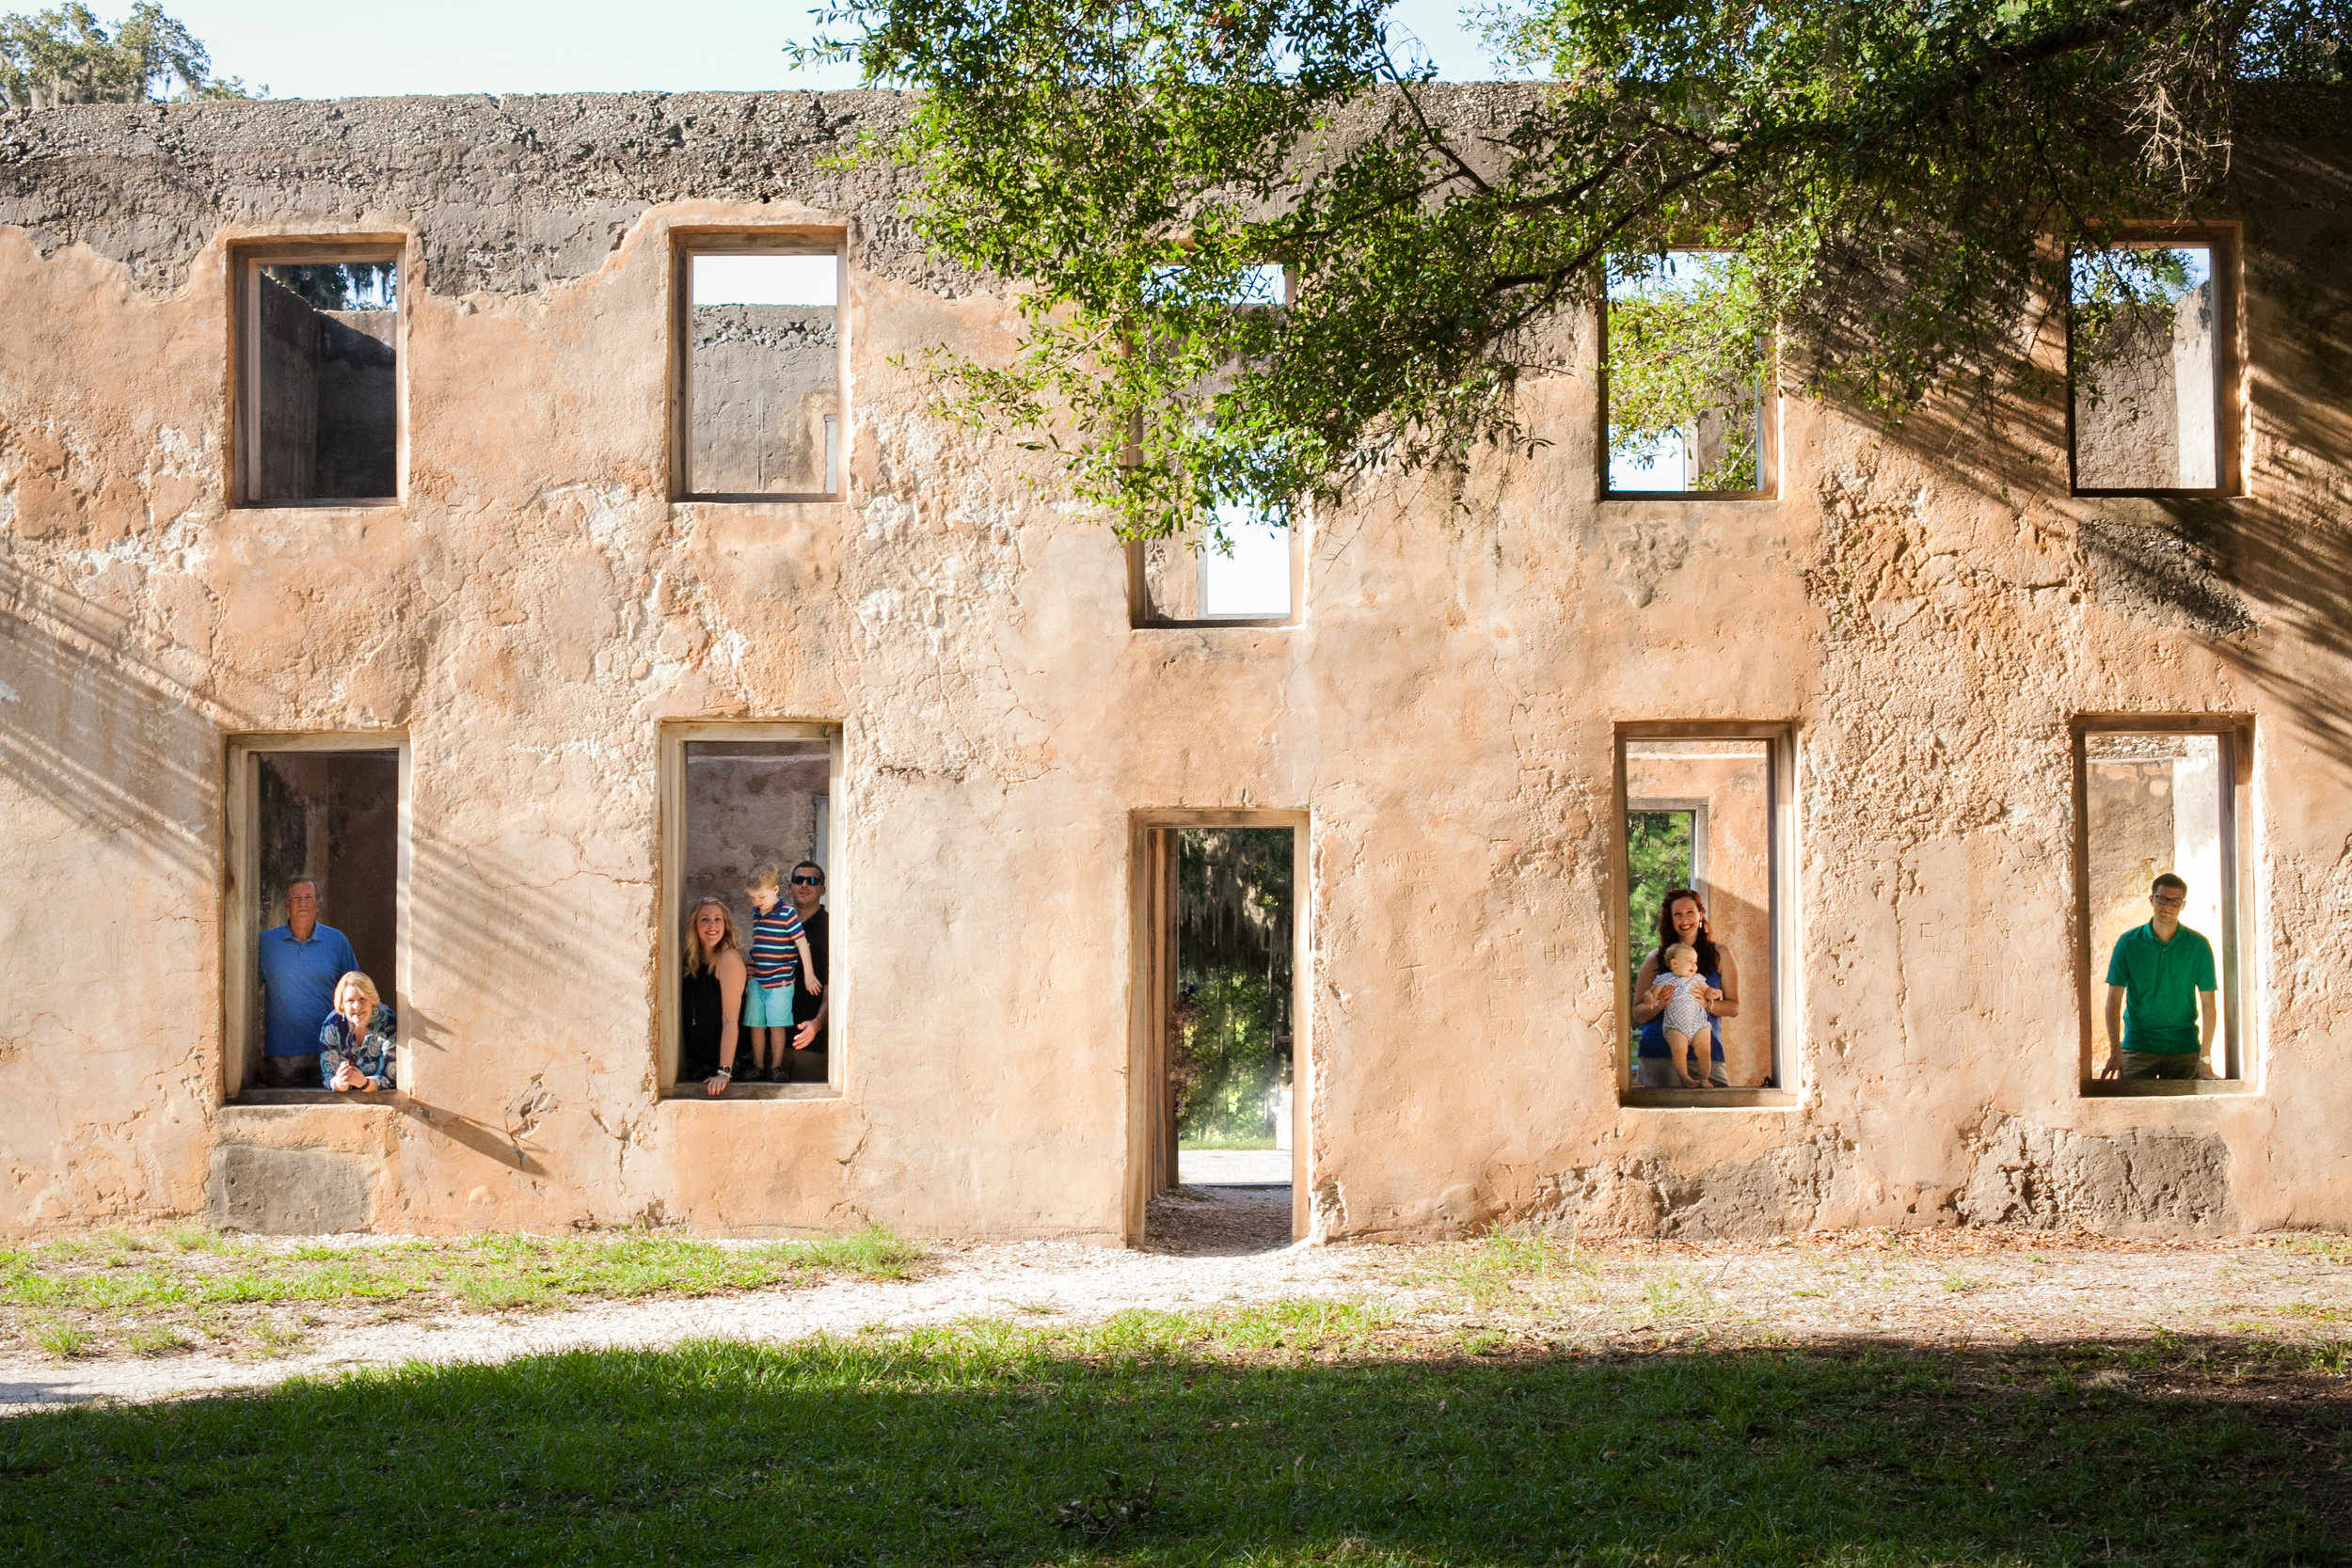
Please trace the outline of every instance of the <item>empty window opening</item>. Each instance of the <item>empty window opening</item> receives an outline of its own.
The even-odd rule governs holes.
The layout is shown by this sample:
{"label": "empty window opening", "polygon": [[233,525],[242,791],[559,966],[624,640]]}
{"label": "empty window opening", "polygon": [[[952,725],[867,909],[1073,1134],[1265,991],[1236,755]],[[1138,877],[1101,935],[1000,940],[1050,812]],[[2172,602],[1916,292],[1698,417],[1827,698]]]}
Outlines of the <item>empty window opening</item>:
{"label": "empty window opening", "polygon": [[1273,509],[1237,504],[1218,508],[1214,523],[1189,537],[1139,542],[1129,545],[1133,624],[1138,626],[1275,626],[1295,623],[1300,610],[1299,549],[1291,526]]}
{"label": "empty window opening", "polygon": [[[1132,624],[1138,626],[1217,625],[1282,625],[1295,620],[1300,607],[1299,561],[1291,522],[1299,508],[1255,499],[1220,503],[1194,532],[1182,538],[1137,543],[1130,546]],[[1223,276],[1176,264],[1155,269],[1152,281],[1175,302],[1249,310],[1278,310],[1290,303],[1292,277],[1283,264],[1251,263]]]}
{"label": "empty window opening", "polygon": [[[723,1098],[771,1098],[823,1093],[836,1082],[833,997],[832,744],[826,737],[691,740],[682,742],[679,838],[675,1094],[704,1098],[723,1066],[732,1072],[721,1085]],[[697,929],[698,910],[713,899],[723,915],[722,941]],[[763,873],[773,873],[772,895],[762,910]],[[754,923],[770,921],[763,943]],[[731,945],[734,961],[712,961]]]}
{"label": "empty window opening", "polygon": [[[2237,969],[2236,736],[2230,733],[2091,731],[2082,734],[2079,764],[2083,803],[2083,925],[2089,942],[2084,1016],[2090,1025],[2089,1082],[2101,1092],[2193,1092],[2198,1082],[2241,1078]],[[2120,993],[2122,1056],[2110,1078],[2106,1016],[2111,990]],[[2212,995],[2212,1033],[2206,1037],[2201,997]],[[2157,879],[2169,877],[2185,886],[2156,889]]]}
{"label": "empty window opening", "polygon": [[2085,491],[2209,491],[2220,487],[2222,467],[2222,337],[2212,245],[2148,245],[2079,252],[2072,260],[2072,410],[2075,488]]}
{"label": "empty window opening", "polygon": [[1248,263],[1224,276],[1184,264],[1167,264],[1152,269],[1149,284],[1154,297],[1167,301],[1180,301],[1188,293],[1195,300],[1243,308],[1285,308],[1291,301],[1289,269],[1278,262]]}
{"label": "empty window opening", "polygon": [[1764,496],[1773,485],[1770,337],[1753,330],[1748,285],[1728,252],[1676,251],[1663,256],[1614,257],[1609,266],[1605,327],[1606,487],[1612,495],[1685,494],[1740,498]]}
{"label": "empty window opening", "polygon": [[[1779,741],[1771,738],[1635,737],[1622,741],[1626,882],[1624,974],[1628,976],[1627,1069],[1633,1097],[1786,1089],[1777,1030]],[[1688,981],[1674,974],[1677,945],[1692,947]]]}
{"label": "empty window opening", "polygon": [[1216,1229],[1246,1247],[1286,1245],[1294,1237],[1296,1100],[1293,1089],[1296,1053],[1295,829],[1244,825],[1154,829],[1151,832],[1157,1104],[1152,1118],[1151,1194],[1177,1187],[1216,1201],[1213,1215],[1193,1202],[1152,1205],[1147,1222],[1154,1240],[1182,1245],[1196,1230]]}
{"label": "empty window opening", "polygon": [[[398,750],[365,747],[247,752],[248,817],[241,837],[240,902],[245,910],[243,972],[252,982],[247,999],[245,1058],[236,1086],[247,1097],[312,1097],[335,1091],[322,1060],[322,1032],[338,1009],[335,988],[342,975],[355,969],[368,976],[389,1017],[384,1037],[397,1045],[399,1016],[399,900],[402,780]],[[369,1090],[347,1083],[338,1099],[364,1099]],[[350,1044],[365,1046],[365,1027]]]}
{"label": "empty window opening", "polygon": [[398,372],[399,262],[390,255],[369,259],[248,260],[246,265],[244,353],[246,369],[244,499],[256,504],[388,501],[398,495],[400,403]]}
{"label": "empty window opening", "polygon": [[795,497],[820,499],[840,496],[845,457],[839,314],[841,262],[839,252],[695,251],[685,256],[688,313],[683,385],[685,494],[711,498]]}

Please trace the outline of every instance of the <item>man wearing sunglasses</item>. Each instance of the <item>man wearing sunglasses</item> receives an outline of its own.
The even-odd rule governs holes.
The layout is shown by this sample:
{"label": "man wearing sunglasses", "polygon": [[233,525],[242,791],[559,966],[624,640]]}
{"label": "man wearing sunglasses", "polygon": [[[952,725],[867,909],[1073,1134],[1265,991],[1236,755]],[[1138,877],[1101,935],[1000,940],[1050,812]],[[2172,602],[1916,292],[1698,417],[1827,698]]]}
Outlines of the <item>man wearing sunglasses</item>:
{"label": "man wearing sunglasses", "polygon": [[832,997],[832,978],[829,966],[829,916],[823,903],[826,887],[825,868],[805,860],[792,869],[787,888],[810,949],[812,972],[825,990],[818,997],[807,996],[804,987],[795,992],[793,1050],[786,1059],[791,1082],[828,1082],[827,1022]]}
{"label": "man wearing sunglasses", "polygon": [[2108,989],[2105,1013],[2108,1055],[2098,1076],[2129,1080],[2213,1078],[2206,1061],[2216,1031],[2217,981],[2212,947],[2204,936],[2179,922],[2188,887],[2183,879],[2169,872],[2155,878],[2151,894],[2152,921],[2123,933],[2115,945],[2106,975]]}

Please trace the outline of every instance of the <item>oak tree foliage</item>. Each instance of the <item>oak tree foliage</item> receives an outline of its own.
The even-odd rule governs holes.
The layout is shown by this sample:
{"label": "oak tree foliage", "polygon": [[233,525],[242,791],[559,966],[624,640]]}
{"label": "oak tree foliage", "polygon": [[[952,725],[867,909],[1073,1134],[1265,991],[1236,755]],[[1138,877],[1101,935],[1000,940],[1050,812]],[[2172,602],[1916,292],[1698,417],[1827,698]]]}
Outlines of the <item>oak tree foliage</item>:
{"label": "oak tree foliage", "polygon": [[[1060,452],[1070,486],[1132,537],[1184,533],[1227,506],[1341,493],[1371,473],[1461,463],[1479,445],[1536,443],[1514,394],[1525,377],[1570,371],[1571,345],[1613,277],[1640,280],[1675,246],[1717,250],[1724,288],[1647,356],[1658,374],[1613,366],[1613,395],[1661,429],[1719,390],[1689,366],[1772,344],[1780,385],[1898,418],[1932,393],[1982,392],[2024,372],[2017,347],[2037,303],[2067,300],[2069,255],[2110,246],[2130,223],[2198,217],[2227,170],[2236,97],[2253,79],[2344,80],[2352,0],[1518,0],[1489,35],[1530,79],[1475,94],[1448,89],[1392,48],[1382,0],[837,0],[820,53],[855,60],[870,83],[920,89],[888,154],[918,171],[910,215],[929,245],[1017,286],[1025,333],[1009,361],[935,355],[946,411]],[[1273,261],[1289,270],[1287,303],[1245,303],[1251,269]]]}
{"label": "oak tree foliage", "polygon": [[0,17],[0,91],[11,106],[43,108],[71,103],[153,102],[165,98],[175,81],[183,99],[239,99],[250,96],[241,79],[214,77],[207,48],[158,5],[149,0],[133,6],[129,15],[109,28],[87,5],[73,3],[35,13],[10,13]]}

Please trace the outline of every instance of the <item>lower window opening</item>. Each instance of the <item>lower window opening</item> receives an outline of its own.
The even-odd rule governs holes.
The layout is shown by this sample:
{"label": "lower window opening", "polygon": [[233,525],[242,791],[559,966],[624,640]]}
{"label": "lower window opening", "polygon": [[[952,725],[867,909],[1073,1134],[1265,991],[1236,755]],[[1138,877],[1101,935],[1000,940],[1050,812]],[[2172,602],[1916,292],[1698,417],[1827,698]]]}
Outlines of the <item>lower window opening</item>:
{"label": "lower window opening", "polygon": [[2084,920],[2087,942],[2085,1015],[2090,1024],[2090,1093],[2193,1094],[2242,1079],[2238,1012],[2236,736],[2227,733],[2091,731],[2081,736]]}
{"label": "lower window opening", "polygon": [[397,931],[401,778],[397,749],[256,751],[250,754],[251,828],[243,876],[252,896],[251,1001],[240,1098],[261,1101],[329,1097],[356,1101],[397,1088],[399,982]]}
{"label": "lower window opening", "polygon": [[675,1096],[725,1098],[791,1098],[826,1093],[834,1079],[829,987],[832,983],[830,873],[832,745],[824,738],[771,740],[691,740],[683,743],[683,805]]}
{"label": "lower window opening", "polygon": [[1779,742],[1772,737],[1629,737],[1622,742],[1627,903],[1623,961],[1629,999],[1626,1055],[1629,1101],[1701,1104],[1733,1090],[1775,1093],[1788,1089],[1777,1045]]}

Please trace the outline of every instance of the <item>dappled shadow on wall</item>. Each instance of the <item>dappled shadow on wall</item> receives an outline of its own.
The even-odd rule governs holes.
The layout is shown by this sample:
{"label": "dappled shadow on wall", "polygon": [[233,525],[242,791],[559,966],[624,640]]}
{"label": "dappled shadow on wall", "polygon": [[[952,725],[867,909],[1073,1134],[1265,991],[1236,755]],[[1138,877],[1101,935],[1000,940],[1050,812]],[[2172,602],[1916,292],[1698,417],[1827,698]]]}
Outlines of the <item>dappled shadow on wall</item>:
{"label": "dappled shadow on wall", "polygon": [[0,561],[0,777],[103,838],[129,834],[181,871],[210,875],[214,861],[209,846],[220,819],[218,741],[221,724],[237,719],[167,672],[163,659],[177,651],[195,666],[202,657],[191,650],[156,650],[146,627]]}
{"label": "dappled shadow on wall", "polygon": [[[584,869],[549,882],[546,864],[530,864],[493,843],[459,846],[419,831],[413,836],[407,934],[412,975],[431,982],[419,988],[432,999],[465,999],[469,1022],[462,1036],[447,1015],[411,1001],[411,1016],[402,1021],[403,1041],[419,1049],[420,1096],[431,1101],[436,1057],[457,1053],[571,1061],[617,1061],[627,1054],[612,1035],[624,1004],[642,1001],[650,966],[654,903],[650,885],[620,883],[603,873]],[[640,1053],[649,1075],[654,1065],[649,1042]],[[516,1093],[528,1101],[528,1085],[516,1083]]]}
{"label": "dappled shadow on wall", "polygon": [[[2232,367],[2250,404],[2251,449],[2235,459],[2247,494],[2230,497],[2153,494],[2082,498],[2073,502],[2084,519],[2076,538],[2097,603],[2134,621],[2194,634],[2258,685],[2266,707],[2303,732],[2344,779],[2352,775],[2352,495],[2344,474],[2352,455],[2352,274],[2310,262],[2312,242],[2299,234],[2280,237],[2306,247],[2288,293],[2269,277],[2250,369]],[[2022,497],[2067,493],[2067,394],[2059,388],[2047,401],[2010,401],[1994,420],[1960,402],[1932,404],[1880,435],[1910,451],[1947,482],[2012,505]]]}

